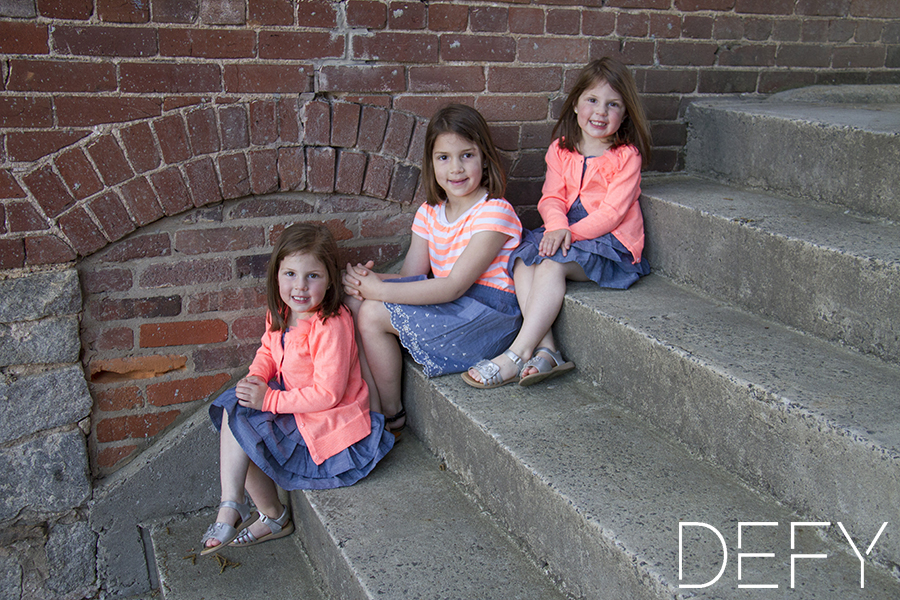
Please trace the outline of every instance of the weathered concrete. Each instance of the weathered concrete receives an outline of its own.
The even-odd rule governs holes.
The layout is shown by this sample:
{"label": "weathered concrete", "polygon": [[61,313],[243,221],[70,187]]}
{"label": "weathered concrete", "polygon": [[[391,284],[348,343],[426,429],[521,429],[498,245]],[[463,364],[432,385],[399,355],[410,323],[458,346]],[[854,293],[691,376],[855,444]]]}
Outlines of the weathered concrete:
{"label": "weathered concrete", "polygon": [[[686,147],[686,167],[688,171],[738,184],[840,205],[852,210],[900,221],[900,111],[900,86],[892,86],[895,95],[892,103],[852,103],[835,101],[841,90],[833,87],[817,98],[815,90],[783,100],[777,95],[767,99],[697,100],[688,109],[689,137]],[[855,88],[847,91],[851,99],[861,100],[859,91]]]}
{"label": "weathered concrete", "polygon": [[840,343],[889,361],[900,363],[900,225],[876,218],[853,216],[836,206],[816,204],[725,185],[685,175],[644,178],[642,204],[646,228],[647,257],[654,271],[754,312],[831,341]]}

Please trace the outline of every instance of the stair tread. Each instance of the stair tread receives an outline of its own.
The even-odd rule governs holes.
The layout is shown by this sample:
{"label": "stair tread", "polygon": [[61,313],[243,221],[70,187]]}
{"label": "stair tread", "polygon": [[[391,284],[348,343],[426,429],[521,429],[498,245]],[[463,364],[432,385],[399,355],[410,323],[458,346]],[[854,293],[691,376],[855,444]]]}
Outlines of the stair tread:
{"label": "stair tread", "polygon": [[226,548],[217,554],[228,561],[224,563],[211,556],[199,556],[200,540],[209,524],[214,521],[216,512],[213,508],[191,514],[175,516],[152,524],[150,529],[162,597],[168,600],[199,600],[204,598],[224,600],[245,600],[251,598],[301,598],[305,600],[325,600],[308,560],[291,536],[245,548]]}
{"label": "stair tread", "polygon": [[900,457],[900,405],[897,401],[897,391],[900,387],[900,368],[839,347],[697,294],[658,276],[651,276],[643,279],[626,293],[598,289],[588,284],[569,284],[568,297],[590,309],[622,321],[644,334],[681,351],[746,384],[760,389],[789,410],[802,410],[889,452],[893,457]]}
{"label": "stair tread", "polygon": [[[502,598],[562,600],[563,596],[540,571],[514,544],[460,489],[451,473],[441,469],[441,463],[407,430],[403,438],[370,475],[353,486],[331,490],[301,492],[324,527],[331,543],[338,547],[343,559],[368,598],[493,598],[502,589]],[[305,540],[306,547],[317,547],[325,541]]]}
{"label": "stair tread", "polygon": [[[469,421],[467,440],[480,432],[498,462],[513,457],[519,476],[535,478],[544,498],[520,492],[523,485],[515,475],[507,482],[488,483],[496,488],[481,491],[503,504],[512,504],[511,516],[533,511],[536,516],[548,510],[540,504],[548,502],[571,509],[569,519],[582,520],[595,544],[614,547],[626,555],[625,562],[650,580],[660,598],[672,593],[678,585],[678,521],[700,521],[718,528],[728,541],[730,554],[735,552],[736,521],[777,522],[781,525],[768,547],[749,551],[774,551],[779,559],[752,572],[758,583],[779,583],[784,593],[788,592],[787,558],[791,553],[828,552],[829,560],[804,566],[804,598],[847,597],[859,588],[859,561],[807,532],[792,551],[789,544],[789,522],[801,520],[773,500],[756,493],[714,465],[697,459],[685,448],[638,417],[622,409],[590,383],[571,375],[546,385],[523,388],[516,386],[473,392],[457,375],[433,379],[427,383]],[[695,583],[711,580],[721,561],[721,545],[709,538],[685,558]],[[870,566],[866,571],[866,594],[872,598],[896,598],[900,583]],[[742,598],[733,570],[708,592],[697,590],[697,597]],[[550,516],[545,523],[535,522],[519,526],[534,529],[555,526]],[[454,467],[466,472],[474,466],[462,463]],[[595,589],[588,596],[601,597]]]}
{"label": "stair tread", "polygon": [[684,174],[670,175],[653,175],[643,178],[642,194],[671,202],[774,235],[782,236],[831,250],[900,266],[900,224],[883,219],[848,213],[844,207],[784,197],[761,191],[742,188]]}

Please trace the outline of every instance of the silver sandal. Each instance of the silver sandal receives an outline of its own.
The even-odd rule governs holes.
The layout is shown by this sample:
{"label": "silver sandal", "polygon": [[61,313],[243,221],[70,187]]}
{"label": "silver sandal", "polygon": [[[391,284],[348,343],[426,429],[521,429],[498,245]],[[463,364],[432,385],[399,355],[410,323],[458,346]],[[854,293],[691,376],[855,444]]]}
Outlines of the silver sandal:
{"label": "silver sandal", "polygon": [[470,376],[467,371],[461,374],[464,381],[471,386],[481,389],[490,389],[500,387],[514,382],[521,374],[523,368],[524,368],[522,359],[508,348],[503,354],[513,362],[517,369],[517,373],[508,379],[504,380],[500,380],[500,367],[490,360],[486,359],[480,361],[471,368],[475,369],[481,377],[483,381],[479,381]]}
{"label": "silver sandal", "polygon": [[[251,508],[245,495],[245,502],[221,501],[219,508],[225,507],[234,509],[240,514],[240,520],[236,526],[221,522],[217,522],[209,526],[201,541],[202,549],[200,553],[203,556],[214,554],[220,551],[237,537],[239,532],[256,521],[259,514],[256,510]],[[218,545],[206,548],[206,542],[212,539],[219,541]]]}
{"label": "silver sandal", "polygon": [[[528,386],[560,375],[575,368],[574,362],[565,361],[559,351],[553,351],[546,347],[539,347],[525,364],[520,372],[530,366],[537,368],[538,372],[521,378],[519,382],[519,386]],[[553,362],[537,354],[540,352],[544,352],[552,358]]]}
{"label": "silver sandal", "polygon": [[270,532],[258,538],[247,528],[241,531],[239,535],[229,544],[233,547],[248,547],[261,543],[281,538],[291,534],[294,530],[294,526],[290,518],[288,507],[285,505],[282,513],[278,518],[273,519],[260,512],[260,522],[264,524],[269,528]]}

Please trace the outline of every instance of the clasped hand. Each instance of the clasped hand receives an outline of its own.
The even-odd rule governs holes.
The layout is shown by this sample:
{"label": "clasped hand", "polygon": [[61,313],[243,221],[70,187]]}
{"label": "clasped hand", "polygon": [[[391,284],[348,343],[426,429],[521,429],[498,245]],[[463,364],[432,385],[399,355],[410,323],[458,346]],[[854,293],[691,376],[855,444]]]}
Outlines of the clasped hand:
{"label": "clasped hand", "polygon": [[374,261],[368,261],[365,265],[359,264],[354,266],[348,263],[344,274],[342,280],[344,290],[347,295],[360,301],[367,299],[376,299],[376,294],[377,286],[381,283],[381,279],[371,271],[374,265]]}
{"label": "clasped hand", "polygon": [[235,393],[241,406],[258,410],[262,410],[265,395],[268,388],[267,383],[257,376],[249,376],[239,380],[235,387]]}

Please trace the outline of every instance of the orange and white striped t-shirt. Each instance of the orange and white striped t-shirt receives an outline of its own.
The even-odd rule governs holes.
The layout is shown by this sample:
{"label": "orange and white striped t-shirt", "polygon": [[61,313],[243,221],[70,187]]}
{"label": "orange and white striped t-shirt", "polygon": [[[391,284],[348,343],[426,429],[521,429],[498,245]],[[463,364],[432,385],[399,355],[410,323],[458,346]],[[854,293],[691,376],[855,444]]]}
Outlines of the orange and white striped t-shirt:
{"label": "orange and white striped t-shirt", "polygon": [[437,277],[446,277],[474,234],[484,231],[495,231],[507,235],[508,239],[497,256],[476,282],[503,291],[514,292],[514,285],[508,269],[508,260],[511,253],[518,245],[521,239],[522,225],[512,206],[504,199],[488,199],[487,195],[452,223],[447,222],[443,203],[433,206],[423,203],[417,211],[412,228],[413,233],[427,240],[432,273]]}

